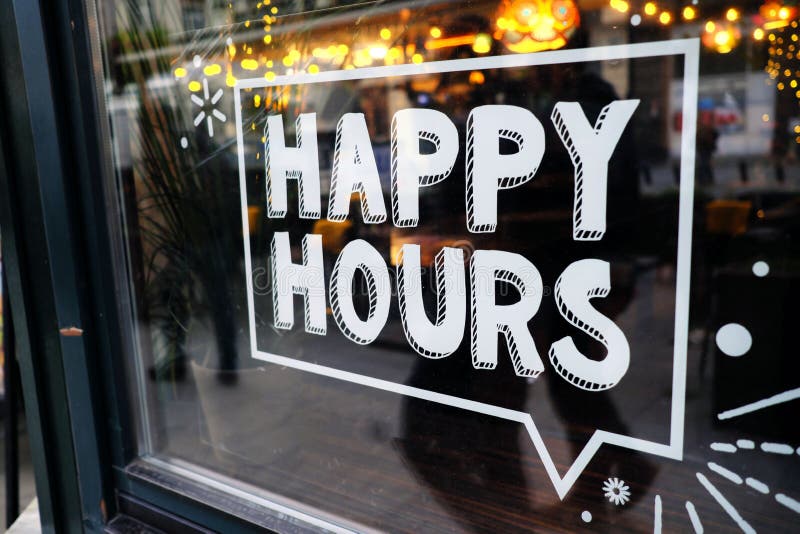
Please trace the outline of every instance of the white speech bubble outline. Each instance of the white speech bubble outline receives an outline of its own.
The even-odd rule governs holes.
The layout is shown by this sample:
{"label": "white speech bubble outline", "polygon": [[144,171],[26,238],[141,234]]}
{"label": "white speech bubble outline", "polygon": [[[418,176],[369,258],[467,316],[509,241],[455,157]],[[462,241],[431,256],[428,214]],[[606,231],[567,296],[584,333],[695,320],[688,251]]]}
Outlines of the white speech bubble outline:
{"label": "white speech bubble outline", "polygon": [[[263,77],[238,80],[234,87],[241,203],[251,356],[256,359],[340,380],[463,409],[520,423],[525,426],[559,497],[563,500],[601,445],[605,443],[681,461],[683,453],[690,275],[692,218],[698,85],[699,38],[685,39],[522,54],[452,60],[435,62],[280,76],[268,81]],[[311,363],[257,350],[252,272],[241,105],[241,90],[264,87],[404,76],[435,73],[652,57],[684,54],[680,183],[672,395],[669,445],[597,429],[562,478],[559,474],[531,415],[526,412],[521,412]]]}

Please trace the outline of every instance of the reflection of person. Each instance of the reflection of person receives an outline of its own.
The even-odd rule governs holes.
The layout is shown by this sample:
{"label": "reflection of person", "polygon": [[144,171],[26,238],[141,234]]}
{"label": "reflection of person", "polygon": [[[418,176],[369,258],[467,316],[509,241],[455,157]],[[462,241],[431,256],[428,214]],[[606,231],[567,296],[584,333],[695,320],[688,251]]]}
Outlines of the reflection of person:
{"label": "reflection of person", "polygon": [[717,142],[719,135],[713,125],[701,123],[700,121],[697,128],[696,149],[697,158],[696,167],[696,176],[698,185],[709,185],[713,184],[714,180],[712,161],[712,157],[717,147]]}
{"label": "reflection of person", "polygon": [[[591,123],[595,121],[604,106],[619,98],[610,84],[586,65],[572,64],[486,72],[483,84],[469,86],[468,73],[443,74],[432,102],[458,125],[462,145],[453,172],[426,201],[428,212],[435,215],[437,230],[458,228],[465,234],[462,199],[464,187],[464,124],[470,109],[483,104],[513,104],[533,111],[543,124],[546,134],[546,155],[534,179],[502,197],[503,219],[494,234],[468,236],[477,248],[512,250],[527,257],[538,267],[546,285],[553,284],[564,267],[575,260],[594,256],[612,261],[612,293],[598,309],[611,318],[626,308],[633,294],[634,270],[622,255],[631,240],[639,206],[639,186],[636,149],[630,128],[623,136],[608,171],[608,230],[601,243],[573,243],[571,231],[575,172],[569,156],[548,118],[556,101],[579,102]],[[413,398],[403,400],[401,451],[413,470],[441,503],[452,509],[454,518],[470,530],[485,520],[484,511],[469,506],[469,502],[509,504],[505,494],[514,493],[514,511],[525,515],[531,493],[526,478],[520,441],[521,425]],[[472,367],[468,331],[458,351],[440,361],[417,357],[407,385],[518,411],[526,411],[528,387],[539,387],[514,374],[503,336],[498,335],[498,365],[493,370],[477,370]],[[547,389],[569,437],[575,457],[596,427],[623,433],[627,430],[608,392],[587,392],[576,389],[553,372],[544,372]],[[530,324],[540,355],[546,363],[548,346],[565,335],[572,335],[587,358],[603,358],[602,346],[568,325],[560,315],[552,298],[546,298]],[[498,289],[498,304],[517,302],[517,294],[505,287]],[[434,289],[428,285],[426,295],[428,310],[433,309]],[[648,469],[643,469],[642,481],[649,482]],[[411,101],[419,102],[415,95],[409,95]],[[453,52],[463,58],[464,50]]]}

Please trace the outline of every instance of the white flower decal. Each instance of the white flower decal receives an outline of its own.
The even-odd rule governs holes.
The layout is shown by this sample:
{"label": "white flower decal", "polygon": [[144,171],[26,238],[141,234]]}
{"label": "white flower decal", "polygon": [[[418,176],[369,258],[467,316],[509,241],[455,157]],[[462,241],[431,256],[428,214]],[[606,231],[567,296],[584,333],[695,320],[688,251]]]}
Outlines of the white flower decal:
{"label": "white flower decal", "polygon": [[629,486],[624,483],[626,482],[615,477],[609,479],[603,483],[603,489],[605,497],[611,502],[618,506],[625,505],[630,499],[631,493],[629,490]]}
{"label": "white flower decal", "polygon": [[[200,107],[200,111],[194,118],[194,124],[197,128],[206,118],[209,137],[213,137],[214,135],[212,116],[221,122],[226,122],[226,116],[215,107],[223,95],[223,90],[219,89],[212,97],[209,92],[208,81],[205,77],[203,80],[203,90],[204,98],[201,98],[194,94],[190,96],[193,103]],[[206,114],[205,108],[210,106],[210,115]]]}

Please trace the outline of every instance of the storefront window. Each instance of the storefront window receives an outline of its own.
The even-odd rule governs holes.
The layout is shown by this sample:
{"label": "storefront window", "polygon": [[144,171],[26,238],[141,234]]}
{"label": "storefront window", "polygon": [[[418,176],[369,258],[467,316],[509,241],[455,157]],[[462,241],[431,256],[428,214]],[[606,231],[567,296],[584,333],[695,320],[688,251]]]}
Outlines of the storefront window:
{"label": "storefront window", "polygon": [[794,424],[800,388],[790,332],[796,293],[800,125],[797,9],[777,2],[722,3],[535,1],[415,2],[108,0],[100,3],[106,99],[128,262],[120,271],[130,290],[129,396],[137,406],[139,454],[157,466],[322,528],[363,531],[670,530],[790,531],[800,518],[800,437]]}

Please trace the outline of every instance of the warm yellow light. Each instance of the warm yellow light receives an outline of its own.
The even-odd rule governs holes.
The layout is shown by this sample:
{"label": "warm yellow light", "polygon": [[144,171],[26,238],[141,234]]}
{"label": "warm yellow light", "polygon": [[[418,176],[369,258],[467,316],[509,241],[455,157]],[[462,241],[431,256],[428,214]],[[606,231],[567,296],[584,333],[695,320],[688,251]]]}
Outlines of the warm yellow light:
{"label": "warm yellow light", "polygon": [[705,31],[708,33],[713,33],[716,28],[716,24],[712,21],[708,21],[705,25]]}
{"label": "warm yellow light", "polygon": [[315,74],[319,73],[319,68],[317,65],[313,64],[308,67],[308,72],[311,74]]}
{"label": "warm yellow light", "polygon": [[790,87],[795,88],[796,88],[798,84],[797,80],[794,80],[794,79],[790,81]]}
{"label": "warm yellow light", "polygon": [[753,38],[758,41],[762,40],[764,37],[764,31],[760,28],[756,28],[753,33]]}
{"label": "warm yellow light", "polygon": [[787,69],[784,70],[784,76],[788,77],[791,76],[791,70],[787,68]]}
{"label": "warm yellow light", "polygon": [[672,17],[670,13],[665,11],[660,14],[659,18],[659,22],[664,25],[667,25],[671,23]]}
{"label": "warm yellow light", "polygon": [[411,59],[413,63],[416,64],[421,64],[424,60],[422,55],[418,53],[414,53]]}
{"label": "warm yellow light", "polygon": [[384,40],[389,40],[391,37],[391,31],[387,28],[382,28],[380,31],[380,37]]}
{"label": "warm yellow light", "polygon": [[348,53],[349,49],[349,47],[345,44],[341,44],[337,46],[337,53],[340,55],[344,55]]}
{"label": "warm yellow light", "polygon": [[266,61],[266,65],[268,68],[272,68],[273,66],[273,62],[272,60],[268,60]]}
{"label": "warm yellow light", "polygon": [[278,10],[278,8],[274,6],[270,9],[270,11],[273,15],[277,14]]}
{"label": "warm yellow light", "polygon": [[194,80],[194,81],[189,82],[188,87],[191,92],[196,92],[201,90],[202,89],[202,85],[198,81]]}
{"label": "warm yellow light", "polygon": [[354,55],[353,60],[353,64],[357,67],[365,67],[371,65],[373,61],[372,57],[370,55],[369,50],[358,50]]}
{"label": "warm yellow light", "polygon": [[610,7],[622,13],[625,13],[629,11],[629,5],[627,1],[623,0],[610,0]]}
{"label": "warm yellow light", "polygon": [[656,4],[653,2],[647,2],[644,7],[644,11],[646,15],[650,15],[651,16],[655,14],[657,10]]}
{"label": "warm yellow light", "polygon": [[685,6],[682,11],[682,15],[685,20],[692,20],[696,18],[697,14],[696,9],[691,6]]}
{"label": "warm yellow light", "polygon": [[241,61],[241,67],[246,70],[255,70],[258,68],[258,64],[257,60],[250,58],[246,58]]}
{"label": "warm yellow light", "polygon": [[740,14],[738,10],[734,8],[729,8],[726,12],[726,19],[729,21],[733,22],[739,19],[740,18]]}
{"label": "warm yellow light", "polygon": [[479,85],[485,83],[485,78],[484,74],[480,71],[472,71],[469,76],[469,83]]}
{"label": "warm yellow light", "polygon": [[800,125],[795,125],[793,129],[795,133],[800,133]]}
{"label": "warm yellow light", "polygon": [[442,30],[438,27],[435,26],[430,29],[430,33],[431,37],[439,39],[442,35]]}
{"label": "warm yellow light", "polygon": [[475,39],[472,48],[475,53],[482,54],[488,53],[491,49],[492,43],[492,39],[490,35],[484,33],[480,33],[475,36]]}
{"label": "warm yellow light", "polygon": [[382,45],[377,45],[379,46],[374,46],[369,48],[369,56],[374,59],[384,59],[388,52],[388,48]]}
{"label": "warm yellow light", "polygon": [[502,30],[504,30],[508,28],[508,21],[503,17],[499,17],[496,23],[498,28]]}
{"label": "warm yellow light", "polygon": [[292,58],[289,56],[285,56],[282,60],[283,65],[287,67],[288,67],[292,66],[293,62]]}
{"label": "warm yellow light", "polygon": [[268,81],[274,81],[274,80],[276,77],[275,73],[271,71],[268,71],[265,75],[265,79]]}
{"label": "warm yellow light", "polygon": [[254,105],[256,108],[260,107],[261,103],[261,97],[259,94],[255,94],[253,100]]}
{"label": "warm yellow light", "polygon": [[777,85],[778,90],[782,91],[784,88],[784,84],[781,82],[780,81]]}
{"label": "warm yellow light", "polygon": [[782,20],[788,20],[790,16],[791,12],[790,11],[787,7],[781,7],[778,12],[778,17]]}
{"label": "warm yellow light", "polygon": [[726,30],[717,32],[714,36],[714,41],[716,45],[720,47],[724,47],[729,44],[732,39],[732,36],[730,32]]}
{"label": "warm yellow light", "polygon": [[177,67],[174,72],[174,76],[178,79],[185,77],[188,73],[186,68],[181,67]]}
{"label": "warm yellow light", "polygon": [[221,66],[218,64],[211,64],[204,67],[203,71],[206,76],[214,76],[220,73],[221,73]]}
{"label": "warm yellow light", "polygon": [[293,61],[297,61],[301,58],[301,54],[298,50],[294,49],[289,52],[289,56]]}
{"label": "warm yellow light", "polygon": [[762,116],[762,120],[763,122],[767,122],[771,119],[770,118],[768,114],[763,114]]}
{"label": "warm yellow light", "polygon": [[434,50],[459,46],[471,45],[475,42],[477,35],[473,34],[465,34],[439,39],[432,39],[425,42],[425,48],[429,50]]}
{"label": "warm yellow light", "polygon": [[268,35],[270,34],[263,36],[263,42],[266,44],[270,44],[272,41],[272,35]]}
{"label": "warm yellow light", "polygon": [[226,76],[226,85],[229,87],[234,87],[236,83],[237,80],[230,71],[229,71]]}

